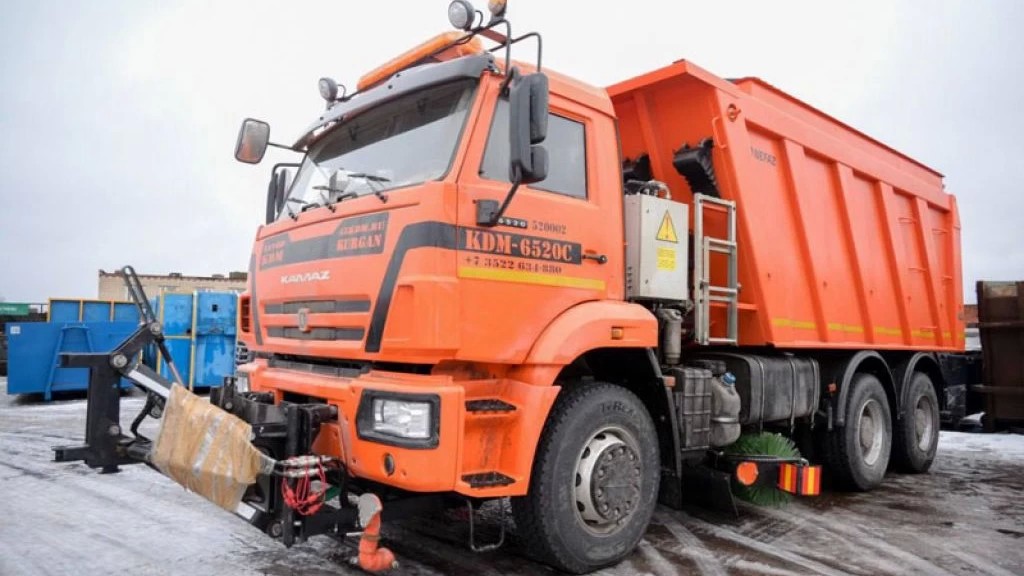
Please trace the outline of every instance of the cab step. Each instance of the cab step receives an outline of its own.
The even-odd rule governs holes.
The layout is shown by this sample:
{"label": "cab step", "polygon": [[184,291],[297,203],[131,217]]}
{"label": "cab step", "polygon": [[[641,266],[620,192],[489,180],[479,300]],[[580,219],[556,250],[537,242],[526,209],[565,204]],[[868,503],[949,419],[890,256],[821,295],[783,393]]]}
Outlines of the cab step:
{"label": "cab step", "polygon": [[516,411],[516,406],[499,399],[480,399],[476,400],[470,400],[465,402],[466,411],[475,413],[486,412],[506,413]]}
{"label": "cab step", "polygon": [[473,488],[483,488],[509,485],[515,483],[514,479],[499,472],[494,471],[490,472],[486,472],[470,474],[462,476],[462,480],[467,483]]}

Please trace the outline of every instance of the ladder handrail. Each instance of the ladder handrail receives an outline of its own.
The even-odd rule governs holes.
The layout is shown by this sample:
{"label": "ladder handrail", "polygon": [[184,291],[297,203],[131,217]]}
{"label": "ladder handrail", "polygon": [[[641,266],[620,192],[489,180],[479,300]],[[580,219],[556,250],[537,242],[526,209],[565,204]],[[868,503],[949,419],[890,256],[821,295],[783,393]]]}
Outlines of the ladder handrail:
{"label": "ladder handrail", "polygon": [[[731,201],[700,194],[694,194],[694,256],[693,295],[695,302],[694,318],[695,338],[699,344],[736,344],[738,340],[738,275],[735,203]],[[726,214],[727,222],[727,238],[704,236],[704,212],[705,208]],[[710,337],[710,309],[712,301],[727,304],[726,337]],[[728,256],[727,278],[728,286],[717,286],[711,284],[710,256],[713,252]]]}

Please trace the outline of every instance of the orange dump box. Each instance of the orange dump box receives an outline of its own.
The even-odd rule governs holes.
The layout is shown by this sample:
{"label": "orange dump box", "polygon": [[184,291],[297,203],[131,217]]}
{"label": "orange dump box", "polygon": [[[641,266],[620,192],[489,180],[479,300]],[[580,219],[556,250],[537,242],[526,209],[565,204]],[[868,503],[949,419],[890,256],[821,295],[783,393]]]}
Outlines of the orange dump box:
{"label": "orange dump box", "polygon": [[[736,203],[739,294],[738,319],[739,345],[771,345],[782,348],[846,348],[963,350],[960,229],[955,198],[944,191],[941,174],[755,78],[726,81],[688,62],[682,61],[608,88],[620,122],[622,153],[627,163],[648,162],[651,176],[668,184],[674,200],[691,204],[693,192],[716,195]],[[675,166],[680,149],[700,147],[702,141],[709,149],[712,167],[692,185]],[[712,304],[711,336],[721,335],[726,328],[724,305]],[[722,285],[727,266],[711,261],[711,284]],[[704,217],[705,227],[724,237],[725,218]]]}

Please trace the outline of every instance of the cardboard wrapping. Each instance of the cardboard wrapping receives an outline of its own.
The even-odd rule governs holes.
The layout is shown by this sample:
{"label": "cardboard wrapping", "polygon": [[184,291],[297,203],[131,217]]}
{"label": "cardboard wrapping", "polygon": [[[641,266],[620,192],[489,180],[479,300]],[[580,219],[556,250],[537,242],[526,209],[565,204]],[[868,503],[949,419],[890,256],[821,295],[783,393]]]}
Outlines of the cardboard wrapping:
{"label": "cardboard wrapping", "polygon": [[234,512],[248,486],[254,483],[260,474],[271,474],[275,462],[257,450],[251,443],[251,426],[239,418],[213,405],[175,383],[166,403],[158,437],[151,455],[151,463],[162,472],[189,490],[201,495],[224,509]]}

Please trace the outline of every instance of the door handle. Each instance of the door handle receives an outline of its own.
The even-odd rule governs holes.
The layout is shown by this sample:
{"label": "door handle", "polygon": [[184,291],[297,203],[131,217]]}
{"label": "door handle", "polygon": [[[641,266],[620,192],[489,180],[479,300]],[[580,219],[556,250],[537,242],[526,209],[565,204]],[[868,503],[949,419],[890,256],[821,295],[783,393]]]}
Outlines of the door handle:
{"label": "door handle", "polygon": [[582,255],[582,259],[590,259],[595,261],[599,264],[605,264],[608,260],[607,256],[602,254],[590,254],[584,253]]}

